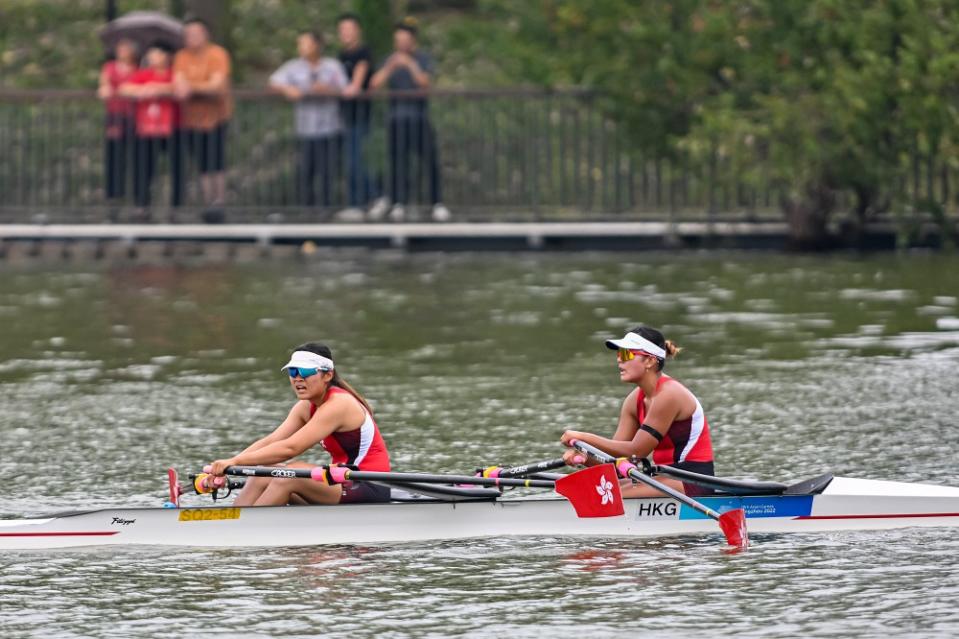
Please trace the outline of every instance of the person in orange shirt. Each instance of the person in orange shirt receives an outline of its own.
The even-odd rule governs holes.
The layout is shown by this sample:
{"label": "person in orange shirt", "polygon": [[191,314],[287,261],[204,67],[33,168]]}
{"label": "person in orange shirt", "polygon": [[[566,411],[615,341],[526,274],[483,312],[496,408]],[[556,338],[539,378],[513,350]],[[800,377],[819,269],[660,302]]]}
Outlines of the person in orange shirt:
{"label": "person in orange shirt", "polygon": [[201,176],[201,185],[206,207],[204,218],[207,222],[222,222],[226,194],[225,169],[225,142],[228,121],[232,115],[233,104],[230,92],[231,60],[228,52],[222,47],[211,42],[209,28],[202,20],[195,18],[187,21],[184,27],[184,48],[177,52],[173,65],[175,95],[182,101],[180,117],[183,138],[187,148],[198,164]]}

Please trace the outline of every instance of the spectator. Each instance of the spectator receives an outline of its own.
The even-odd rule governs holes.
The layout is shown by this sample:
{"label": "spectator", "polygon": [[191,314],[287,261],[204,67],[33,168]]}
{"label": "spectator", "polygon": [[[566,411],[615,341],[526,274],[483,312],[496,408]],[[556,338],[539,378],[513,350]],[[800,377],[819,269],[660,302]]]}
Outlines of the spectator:
{"label": "spectator", "polygon": [[[450,212],[441,202],[440,174],[435,133],[429,120],[428,103],[426,97],[397,97],[390,100],[389,117],[389,148],[391,171],[390,194],[394,203],[389,216],[394,221],[403,220],[409,195],[410,169],[409,157],[411,150],[420,159],[421,173],[428,175],[433,220],[446,222],[450,217]],[[393,91],[428,90],[433,83],[434,65],[432,58],[417,46],[417,29],[414,23],[407,19],[394,28],[394,51],[371,79],[370,86],[374,89],[386,87]]]}
{"label": "spectator", "polygon": [[119,93],[120,86],[130,78],[138,69],[138,47],[131,39],[120,39],[115,46],[114,59],[108,61],[102,66],[99,77],[98,97],[105,102],[106,116],[104,161],[106,199],[111,200],[122,198],[126,192],[127,175],[126,167],[130,160],[133,143],[134,113],[135,106],[132,100],[122,97]]}
{"label": "spectator", "polygon": [[173,96],[173,74],[170,64],[170,52],[156,46],[149,49],[145,58],[146,66],[133,74],[120,88],[120,94],[136,99],[134,161],[134,196],[136,205],[141,208],[140,214],[143,220],[149,219],[150,192],[159,152],[164,151],[168,153],[173,174],[172,205],[179,205],[180,189],[176,186],[179,163],[173,152],[177,105]]}
{"label": "spectator", "polygon": [[225,168],[225,148],[227,124],[232,114],[233,106],[230,90],[231,64],[230,57],[226,50],[210,41],[209,27],[200,19],[190,19],[184,26],[184,48],[177,52],[173,64],[175,95],[182,100],[181,111],[182,133],[186,148],[195,159],[201,175],[201,186],[206,207],[203,219],[208,222],[221,222],[226,195]]}
{"label": "spectator", "polygon": [[343,129],[339,104],[339,96],[348,83],[346,73],[340,62],[334,58],[323,56],[323,38],[317,32],[303,32],[297,38],[298,58],[285,62],[270,78],[270,87],[295,103],[295,128],[299,149],[297,173],[297,191],[299,203],[306,206],[316,206],[315,178],[319,175],[322,185],[322,204],[329,207],[332,193],[332,175],[340,160],[339,143]]}
{"label": "spectator", "polygon": [[[348,203],[355,214],[360,207],[365,207],[373,195],[373,184],[364,157],[365,143],[370,131],[370,121],[371,103],[367,97],[356,98],[367,91],[373,68],[373,60],[369,48],[363,43],[361,26],[355,14],[346,13],[340,16],[337,23],[338,37],[342,47],[339,56],[350,82],[343,91],[342,113],[344,120],[348,176]],[[374,208],[386,209],[385,198],[380,198],[385,201],[374,203]]]}

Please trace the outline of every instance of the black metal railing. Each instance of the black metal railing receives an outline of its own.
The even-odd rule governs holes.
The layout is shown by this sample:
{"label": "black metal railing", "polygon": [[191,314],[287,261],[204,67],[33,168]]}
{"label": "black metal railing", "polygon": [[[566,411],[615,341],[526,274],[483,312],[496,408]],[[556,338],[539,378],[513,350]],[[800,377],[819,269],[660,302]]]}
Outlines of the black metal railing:
{"label": "black metal railing", "polygon": [[[655,220],[782,219],[776,186],[763,176],[761,152],[746,160],[756,169],[744,180],[735,161],[718,153],[693,159],[677,152],[670,159],[649,157],[631,146],[621,127],[603,112],[600,95],[589,90],[512,89],[508,90],[434,90],[429,93],[377,94],[366,98],[371,106],[370,131],[364,143],[364,166],[372,177],[373,191],[361,199],[365,209],[379,195],[395,200],[403,182],[409,183],[407,205],[425,211],[433,201],[429,152],[435,142],[440,199],[458,219],[646,219]],[[151,219],[191,220],[208,208],[195,164],[185,141],[179,137],[143,150],[130,132],[120,150],[122,196],[107,198],[105,122],[104,105],[89,91],[5,91],[0,91],[0,221],[21,221],[40,215],[56,220],[99,221],[152,213]],[[266,91],[238,90],[226,137],[227,219],[234,221],[328,221],[351,205],[349,159],[344,140],[314,149],[316,162],[330,169],[329,187],[324,187],[322,166],[314,172],[311,189],[303,187],[303,140],[296,136],[292,104]],[[939,201],[948,212],[955,170],[946,157],[935,161],[919,156],[905,160],[903,178],[896,186],[913,201]],[[390,100],[428,98],[431,129],[391,127]],[[155,160],[155,169],[145,176],[144,152]],[[144,202],[142,183],[149,184],[149,203]]]}

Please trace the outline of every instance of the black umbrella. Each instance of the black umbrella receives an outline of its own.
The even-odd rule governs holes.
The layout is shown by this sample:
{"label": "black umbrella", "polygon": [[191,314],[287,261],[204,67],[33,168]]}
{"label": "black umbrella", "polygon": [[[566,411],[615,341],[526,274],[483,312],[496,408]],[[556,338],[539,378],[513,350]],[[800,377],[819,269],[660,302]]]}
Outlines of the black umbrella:
{"label": "black umbrella", "polygon": [[129,39],[137,43],[142,51],[151,45],[160,45],[173,50],[181,48],[183,44],[183,24],[178,20],[161,12],[147,11],[132,11],[106,24],[100,28],[99,35],[108,51],[113,51],[118,41],[122,39]]}

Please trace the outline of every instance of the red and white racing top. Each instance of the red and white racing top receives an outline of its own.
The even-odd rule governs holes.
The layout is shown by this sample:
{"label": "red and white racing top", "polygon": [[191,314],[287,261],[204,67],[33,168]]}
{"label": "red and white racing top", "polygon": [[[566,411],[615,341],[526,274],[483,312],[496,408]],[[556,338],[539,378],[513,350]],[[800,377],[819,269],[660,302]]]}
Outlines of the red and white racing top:
{"label": "red and white racing top", "polygon": [[[653,463],[661,465],[674,465],[686,462],[714,462],[709,427],[702,407],[698,399],[694,397],[696,404],[695,411],[691,417],[673,422],[662,439],[653,451]],[[643,424],[646,413],[644,392],[640,389],[637,400],[637,413],[639,424]],[[662,385],[675,380],[663,374],[656,384],[657,393]]]}
{"label": "red and white racing top", "polygon": [[[371,414],[363,407],[365,419],[359,429],[334,432],[322,440],[321,444],[331,455],[333,464],[342,464],[354,466],[364,471],[388,472],[391,468],[389,454],[384,440]],[[324,401],[334,394],[344,394],[354,397],[347,390],[331,385],[324,397]],[[311,403],[310,416],[314,415],[318,407]]]}

